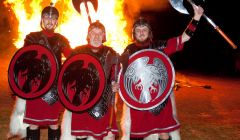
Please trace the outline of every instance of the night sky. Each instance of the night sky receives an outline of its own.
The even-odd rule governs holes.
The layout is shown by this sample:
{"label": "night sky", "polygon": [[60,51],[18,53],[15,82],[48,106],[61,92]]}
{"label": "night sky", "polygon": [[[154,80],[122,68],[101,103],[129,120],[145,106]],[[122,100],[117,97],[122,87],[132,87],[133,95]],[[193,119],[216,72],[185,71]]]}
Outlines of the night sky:
{"label": "night sky", "polygon": [[[238,46],[238,50],[233,50],[224,38],[203,18],[201,19],[196,31],[192,39],[185,43],[185,47],[183,51],[177,53],[173,56],[171,58],[177,70],[183,70],[187,69],[196,71],[208,74],[228,74],[226,75],[236,74],[234,65],[236,60],[240,61],[240,21],[237,21],[239,17],[238,13],[240,8],[237,0],[230,0],[226,1],[222,0],[207,0],[203,3],[195,0],[196,3],[201,4],[205,11],[205,14],[214,21],[215,24],[219,26],[230,39]],[[184,2],[185,7],[189,10],[190,15],[182,14],[175,10],[176,9],[171,8],[163,12],[163,11],[155,12],[157,11],[142,11],[141,15],[149,19],[153,28],[154,39],[166,39],[170,37],[176,36],[181,34],[187,26],[193,15],[191,7],[189,6],[187,2]]]}

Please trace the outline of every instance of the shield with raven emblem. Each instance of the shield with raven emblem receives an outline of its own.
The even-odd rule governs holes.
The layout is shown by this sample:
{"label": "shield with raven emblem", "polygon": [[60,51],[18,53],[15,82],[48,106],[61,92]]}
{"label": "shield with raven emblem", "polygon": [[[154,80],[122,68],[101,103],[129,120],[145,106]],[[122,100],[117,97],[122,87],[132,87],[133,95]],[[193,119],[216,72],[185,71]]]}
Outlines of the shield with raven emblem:
{"label": "shield with raven emblem", "polygon": [[104,70],[99,60],[93,56],[89,54],[85,53],[81,53],[74,55],[67,59],[63,65],[63,66],[60,72],[58,80],[58,91],[60,99],[66,108],[70,110],[71,111],[77,111],[75,112],[83,111],[93,106],[100,98],[102,94],[105,89],[105,85],[106,83]]}
{"label": "shield with raven emblem", "polygon": [[168,56],[161,52],[153,49],[145,49],[135,53],[131,55],[128,62],[128,66],[125,73],[120,72],[119,77],[120,89],[120,93],[119,91],[120,96],[126,104],[132,108],[139,110],[149,110],[154,108],[163,103],[167,99],[171,92],[173,88],[175,79],[175,73],[173,65],[170,60]]}
{"label": "shield with raven emblem", "polygon": [[15,94],[20,97],[26,99],[31,99],[39,97],[48,92],[52,85],[55,81],[59,67],[55,55],[47,48],[40,45],[30,45],[19,49],[14,55],[9,65],[8,72],[8,79],[10,87]]}

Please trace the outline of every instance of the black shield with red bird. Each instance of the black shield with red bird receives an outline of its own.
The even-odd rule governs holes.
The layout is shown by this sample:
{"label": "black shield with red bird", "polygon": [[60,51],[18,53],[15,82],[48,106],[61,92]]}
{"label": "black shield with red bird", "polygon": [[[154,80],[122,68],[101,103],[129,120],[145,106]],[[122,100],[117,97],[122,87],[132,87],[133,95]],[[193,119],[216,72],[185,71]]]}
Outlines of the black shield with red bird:
{"label": "black shield with red bird", "polygon": [[50,89],[54,83],[57,76],[58,71],[59,67],[55,55],[47,48],[40,45],[31,45],[21,48],[16,52],[11,60],[8,71],[8,78],[9,84],[13,92],[13,93],[22,98],[27,99],[31,99],[39,97],[47,93]]}
{"label": "black shield with red bird", "polygon": [[106,80],[104,70],[100,62],[95,57],[90,55],[91,54],[81,54],[81,53],[72,56],[65,61],[59,75],[58,82],[58,89],[59,97],[64,106],[71,111],[77,112],[86,110],[96,104],[96,103],[100,98],[102,94],[105,89]]}

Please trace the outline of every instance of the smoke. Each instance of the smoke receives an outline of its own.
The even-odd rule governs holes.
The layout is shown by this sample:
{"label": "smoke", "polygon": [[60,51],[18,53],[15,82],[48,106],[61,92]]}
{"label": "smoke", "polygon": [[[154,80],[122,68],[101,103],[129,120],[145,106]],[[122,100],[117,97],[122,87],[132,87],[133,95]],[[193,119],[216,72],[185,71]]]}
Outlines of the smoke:
{"label": "smoke", "polygon": [[126,29],[128,33],[131,32],[132,25],[135,20],[136,19],[140,16],[141,12],[148,11],[163,11],[167,9],[168,9],[169,5],[169,1],[167,0],[124,0],[123,4],[124,6],[124,14],[128,24]]}

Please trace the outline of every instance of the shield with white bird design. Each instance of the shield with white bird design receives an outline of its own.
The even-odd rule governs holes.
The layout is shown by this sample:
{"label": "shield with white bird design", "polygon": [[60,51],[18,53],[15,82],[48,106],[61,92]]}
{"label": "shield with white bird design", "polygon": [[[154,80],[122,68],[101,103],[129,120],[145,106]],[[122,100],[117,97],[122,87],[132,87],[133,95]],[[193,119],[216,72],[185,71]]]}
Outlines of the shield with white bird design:
{"label": "shield with white bird design", "polygon": [[129,59],[128,66],[125,73],[120,72],[119,76],[120,90],[119,94],[125,103],[132,108],[139,110],[149,110],[154,108],[163,103],[167,99],[171,92],[173,88],[175,79],[175,73],[173,65],[168,56],[167,56],[162,52],[152,49],[145,49],[135,53],[131,55]]}

